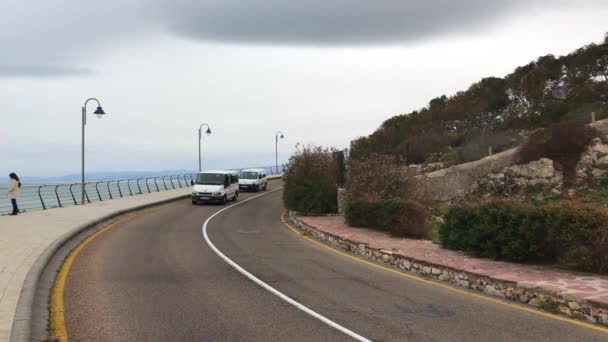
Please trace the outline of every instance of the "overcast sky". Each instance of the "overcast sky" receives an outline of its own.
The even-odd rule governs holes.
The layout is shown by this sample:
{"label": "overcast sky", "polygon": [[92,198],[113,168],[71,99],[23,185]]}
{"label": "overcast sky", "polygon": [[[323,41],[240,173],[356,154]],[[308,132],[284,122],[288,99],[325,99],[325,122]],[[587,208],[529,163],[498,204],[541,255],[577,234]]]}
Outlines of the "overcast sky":
{"label": "overcast sky", "polygon": [[608,0],[429,0],[425,1],[391,0],[215,0],[116,0],[94,1],[68,0],[1,0],[0,5],[0,172],[36,176],[53,176],[80,172],[80,108],[88,97],[99,97],[107,114],[102,121],[89,114],[87,129],[87,171],[197,169],[197,128],[203,121],[210,124],[213,134],[203,137],[203,162],[206,168],[232,167],[274,164],[274,133],[281,129],[286,135],[279,145],[281,162],[287,159],[298,142],[345,148],[356,137],[372,133],[386,118],[422,107],[433,97],[466,89],[472,83],[486,76],[504,76],[516,67],[547,53],[562,55],[590,42],[600,42],[608,28]]}

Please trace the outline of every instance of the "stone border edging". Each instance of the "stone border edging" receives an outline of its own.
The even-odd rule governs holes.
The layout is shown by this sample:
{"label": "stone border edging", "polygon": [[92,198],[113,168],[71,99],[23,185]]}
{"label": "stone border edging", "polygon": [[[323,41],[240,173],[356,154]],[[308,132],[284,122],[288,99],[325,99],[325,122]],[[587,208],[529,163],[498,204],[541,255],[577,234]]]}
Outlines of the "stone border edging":
{"label": "stone border edging", "polygon": [[608,308],[583,300],[577,300],[531,286],[526,286],[525,282],[519,283],[501,280],[439,265],[433,264],[386,250],[368,247],[368,244],[349,240],[336,235],[325,232],[310,226],[297,219],[294,211],[288,211],[287,216],[297,229],[309,234],[314,238],[329,245],[358,255],[375,262],[381,262],[405,272],[416,274],[467,289],[541,309],[554,314],[559,314],[566,317],[604,326],[608,326]]}
{"label": "stone border edging", "polygon": [[10,342],[31,342],[31,328],[33,323],[34,301],[39,282],[45,269],[56,253],[68,242],[75,237],[83,232],[104,222],[125,214],[155,206],[187,198],[192,195],[188,194],[168,199],[165,199],[117,211],[81,225],[64,234],[44,249],[40,256],[36,260],[30,269],[24,281],[17,305],[10,338]]}

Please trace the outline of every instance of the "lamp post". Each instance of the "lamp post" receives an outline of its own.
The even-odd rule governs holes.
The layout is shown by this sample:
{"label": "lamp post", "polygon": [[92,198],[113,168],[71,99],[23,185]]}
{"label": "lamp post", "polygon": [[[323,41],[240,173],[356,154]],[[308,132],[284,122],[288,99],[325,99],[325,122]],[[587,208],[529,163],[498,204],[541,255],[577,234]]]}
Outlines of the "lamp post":
{"label": "lamp post", "polygon": [[[282,131],[278,131],[275,135],[275,165],[277,173],[279,172],[278,169],[278,142],[279,136],[282,140],[284,137],[284,135]],[[280,137],[279,135],[280,133]]]}
{"label": "lamp post", "polygon": [[199,126],[198,134],[199,138],[198,145],[199,167],[199,172],[203,171],[202,170],[201,157],[201,149],[202,131],[202,127],[205,126],[207,127],[206,134],[210,136],[211,132],[209,125],[205,123],[204,123]]}
{"label": "lamp post", "polygon": [[89,101],[94,101],[97,103],[97,107],[94,113],[100,120],[106,114],[101,106],[99,101],[94,98],[88,98],[85,102],[82,108],[82,138],[81,161],[81,204],[84,205],[85,203],[85,196],[86,198],[85,191],[85,136],[86,114],[86,108]]}

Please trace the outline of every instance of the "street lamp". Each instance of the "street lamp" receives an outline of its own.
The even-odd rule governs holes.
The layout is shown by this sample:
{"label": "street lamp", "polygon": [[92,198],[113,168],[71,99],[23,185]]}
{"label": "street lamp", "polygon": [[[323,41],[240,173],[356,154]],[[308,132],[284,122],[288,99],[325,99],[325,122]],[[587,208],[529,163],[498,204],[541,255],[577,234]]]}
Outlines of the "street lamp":
{"label": "street lamp", "polygon": [[[278,165],[278,142],[279,136],[282,140],[284,137],[284,135],[282,131],[278,131],[275,135],[275,164],[277,173],[279,172]],[[279,135],[280,133],[280,137]]]}
{"label": "street lamp", "polygon": [[199,134],[198,133],[199,138],[198,143],[199,165],[199,172],[203,171],[202,170],[201,159],[201,149],[202,131],[202,127],[205,126],[207,127],[206,134],[210,136],[211,132],[209,125],[205,123],[204,123],[200,125],[198,132]]}
{"label": "street lamp", "polygon": [[82,108],[82,139],[81,162],[81,168],[82,166],[81,173],[81,202],[83,206],[85,203],[85,196],[86,198],[85,191],[85,136],[86,114],[86,109],[88,102],[92,100],[97,103],[97,107],[94,112],[100,120],[106,114],[101,106],[99,101],[94,98],[90,98],[85,101],[84,105]]}

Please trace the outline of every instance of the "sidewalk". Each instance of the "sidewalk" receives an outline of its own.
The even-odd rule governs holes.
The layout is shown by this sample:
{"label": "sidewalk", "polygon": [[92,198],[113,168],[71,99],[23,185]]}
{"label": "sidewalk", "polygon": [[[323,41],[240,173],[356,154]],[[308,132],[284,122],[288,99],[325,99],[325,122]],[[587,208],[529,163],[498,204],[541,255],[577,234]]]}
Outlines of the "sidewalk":
{"label": "sidewalk", "polygon": [[[87,224],[117,212],[185,196],[190,194],[191,188],[180,189],[135,196],[89,204],[85,206],[73,206],[47,210],[33,211],[14,216],[0,216],[0,341],[6,341],[10,339],[18,301],[28,273],[40,255],[57,240]],[[19,320],[28,321],[28,317],[19,317]]]}
{"label": "sidewalk", "polygon": [[307,217],[290,215],[296,225],[301,229],[309,232],[318,239],[376,261],[387,263],[404,270],[418,273],[463,287],[534,306],[543,306],[543,298],[556,302],[555,310],[567,316],[608,326],[608,277],[598,275],[572,272],[557,269],[547,266],[518,264],[471,257],[461,252],[444,249],[428,240],[418,240],[393,237],[386,233],[363,228],[355,228],[347,226],[342,216]]}

